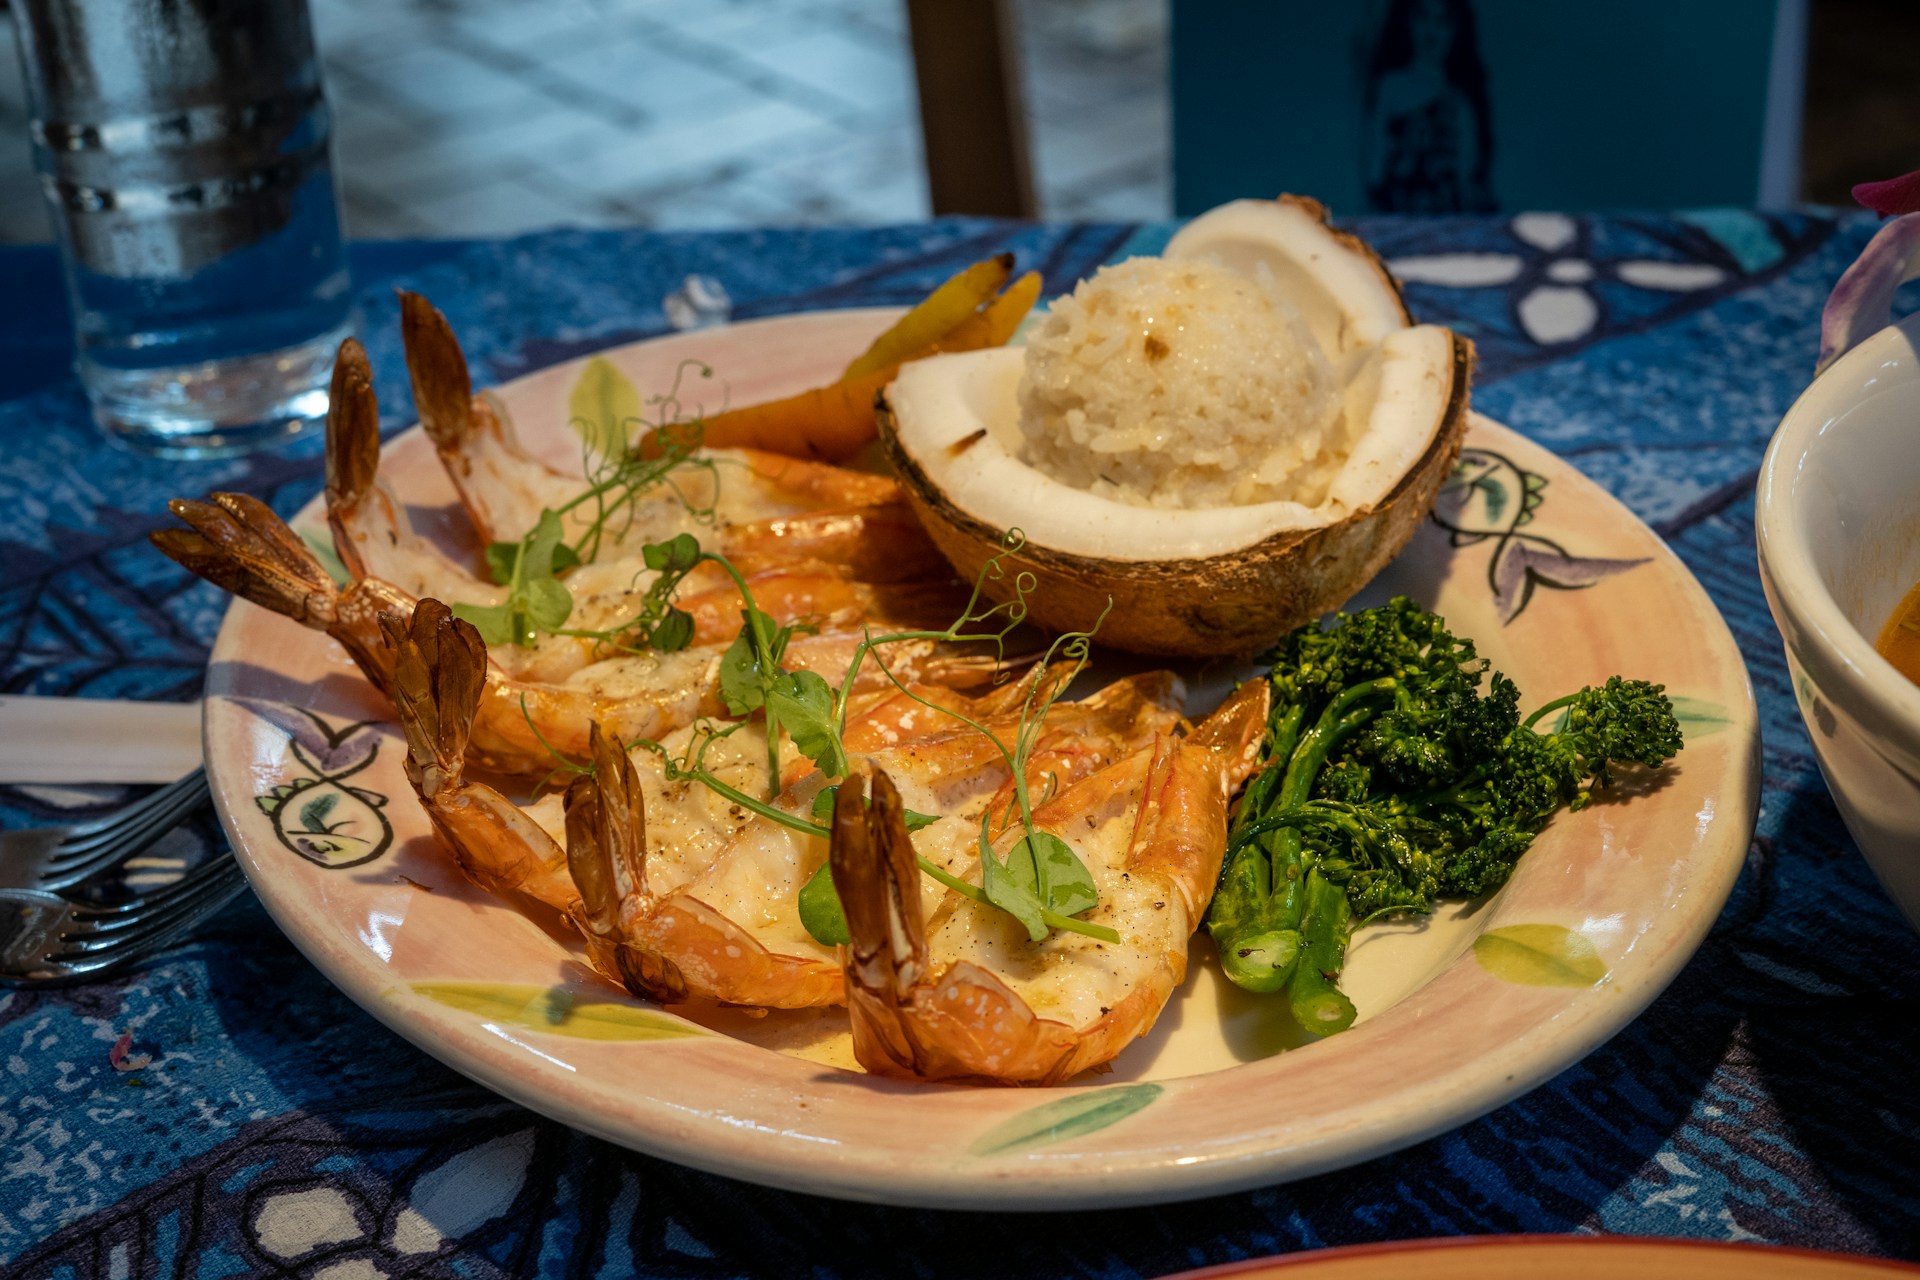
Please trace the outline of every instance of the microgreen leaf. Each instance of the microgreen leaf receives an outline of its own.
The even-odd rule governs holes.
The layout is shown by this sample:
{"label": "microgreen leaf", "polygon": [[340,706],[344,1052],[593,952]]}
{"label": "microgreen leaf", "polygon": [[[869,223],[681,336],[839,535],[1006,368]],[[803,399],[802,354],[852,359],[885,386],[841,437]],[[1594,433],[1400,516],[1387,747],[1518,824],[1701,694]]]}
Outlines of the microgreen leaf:
{"label": "microgreen leaf", "polygon": [[845,945],[851,942],[850,932],[831,872],[831,862],[824,862],[801,889],[798,896],[798,911],[802,925],[813,939],[823,945]]}
{"label": "microgreen leaf", "polygon": [[795,748],[830,777],[843,777],[848,771],[848,760],[836,727],[834,691],[824,678],[812,671],[803,670],[781,675],[766,686],[765,699],[768,712],[787,732]]}
{"label": "microgreen leaf", "polygon": [[691,642],[695,633],[694,619],[686,611],[670,606],[665,614],[653,628],[649,637],[652,647],[662,652],[675,652],[686,648]]}
{"label": "microgreen leaf", "polygon": [[779,632],[773,618],[749,604],[742,612],[743,627],[723,656],[719,672],[721,692],[729,711],[735,716],[745,716],[765,705],[767,686],[780,674],[777,669],[768,670],[768,660]]}
{"label": "microgreen leaf", "polygon": [[[535,527],[524,541],[524,547],[520,554],[520,564],[515,567],[523,578],[536,579],[551,578],[565,563],[556,559],[564,533],[564,528],[559,516],[551,509],[543,509]],[[571,562],[578,563],[577,556]]]}
{"label": "microgreen leaf", "polygon": [[[722,659],[718,676],[723,698],[732,714],[744,716],[764,706],[769,799],[777,798],[780,790],[780,717],[777,709],[768,700],[787,674],[779,664],[795,628],[793,624],[781,627],[755,606],[749,585],[733,566],[722,557],[715,557],[730,573],[743,596],[742,629]],[[838,752],[838,727],[836,723],[827,729],[832,751]],[[795,700],[796,710],[806,699]]]}
{"label": "microgreen leaf", "polygon": [[683,576],[694,568],[700,561],[701,549],[698,541],[690,534],[684,532],[663,543],[646,544],[642,549],[643,560],[648,568],[664,574]]}
{"label": "microgreen leaf", "polygon": [[572,610],[573,600],[567,587],[552,577],[532,579],[524,585],[524,616],[533,628],[551,632],[563,627]]}
{"label": "microgreen leaf", "polygon": [[[497,585],[511,585],[526,539],[519,542],[496,542],[488,545],[485,556],[492,579]],[[571,546],[561,543],[553,548],[550,563],[550,571],[556,574],[577,566],[580,562],[579,556]]]}
{"label": "microgreen leaf", "polygon": [[626,452],[629,425],[645,417],[642,397],[631,381],[607,360],[596,356],[588,361],[570,395],[568,405],[571,426],[582,438],[590,452],[602,458],[617,458]]}
{"label": "microgreen leaf", "polygon": [[493,582],[503,586],[510,585],[518,564],[523,542],[491,542],[486,549],[485,556]]}
{"label": "microgreen leaf", "polygon": [[473,625],[488,646],[501,646],[516,643],[517,633],[514,621],[516,611],[508,604],[486,606],[458,603],[451,607],[452,615]]}
{"label": "microgreen leaf", "polygon": [[1090,909],[1098,903],[1097,889],[1091,873],[1069,845],[1061,837],[1045,831],[1037,831],[1024,837],[1009,850],[1007,864],[1010,870],[1022,878],[1033,877],[1029,887],[1044,907],[1060,915],[1075,916]]}
{"label": "microgreen leaf", "polygon": [[[831,825],[839,785],[835,784],[824,788],[817,794],[811,807],[811,816],[818,822]],[[928,815],[905,808],[904,813],[905,824],[909,833],[916,832],[940,820],[939,815]]]}
{"label": "microgreen leaf", "polygon": [[1032,880],[1033,864],[1030,856],[1020,860],[1025,865],[1017,868],[1003,863],[993,853],[988,838],[988,819],[983,818],[979,838],[979,853],[982,869],[982,886],[987,900],[1015,917],[1027,931],[1030,941],[1041,942],[1047,938],[1049,930],[1043,916],[1045,907],[1035,893]]}
{"label": "microgreen leaf", "polygon": [[532,646],[540,631],[554,631],[564,626],[574,604],[568,588],[552,575],[559,569],[578,563],[578,557],[561,541],[564,531],[557,513],[544,509],[535,527],[518,543],[491,543],[486,552],[488,564],[497,581],[508,587],[507,599],[495,606],[455,604],[452,613],[476,626],[486,644]]}

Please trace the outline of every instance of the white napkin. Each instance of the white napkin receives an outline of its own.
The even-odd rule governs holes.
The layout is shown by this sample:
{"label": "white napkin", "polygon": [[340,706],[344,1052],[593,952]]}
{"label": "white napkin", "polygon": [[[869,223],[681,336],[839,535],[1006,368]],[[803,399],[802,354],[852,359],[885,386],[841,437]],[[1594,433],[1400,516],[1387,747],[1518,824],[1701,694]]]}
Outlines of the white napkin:
{"label": "white napkin", "polygon": [[0,783],[167,783],[185,775],[201,763],[201,704],[154,703],[104,699],[0,695]]}

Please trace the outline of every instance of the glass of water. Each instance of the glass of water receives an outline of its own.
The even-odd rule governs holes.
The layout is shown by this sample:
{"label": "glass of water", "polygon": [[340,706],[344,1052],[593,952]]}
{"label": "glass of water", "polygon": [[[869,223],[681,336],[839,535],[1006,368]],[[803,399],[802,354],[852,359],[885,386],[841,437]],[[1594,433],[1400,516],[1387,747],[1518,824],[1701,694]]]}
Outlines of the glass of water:
{"label": "glass of water", "polygon": [[13,0],[25,70],[35,157],[61,247],[77,337],[77,370],[103,429],[131,446],[163,456],[188,457],[237,452],[278,443],[324,417],[334,349],[350,330],[352,298],[330,161],[330,125],[305,0]]}

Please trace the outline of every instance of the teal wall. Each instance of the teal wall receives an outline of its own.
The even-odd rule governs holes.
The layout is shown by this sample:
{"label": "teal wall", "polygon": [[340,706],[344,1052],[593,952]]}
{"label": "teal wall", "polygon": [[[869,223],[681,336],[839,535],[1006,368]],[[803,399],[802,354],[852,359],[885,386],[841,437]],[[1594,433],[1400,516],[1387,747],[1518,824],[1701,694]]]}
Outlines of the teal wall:
{"label": "teal wall", "polygon": [[[1755,203],[1775,6],[1773,0],[1614,0],[1605,4],[1472,0],[1492,116],[1491,191],[1500,208],[1660,208]],[[1386,4],[1172,0],[1173,169],[1176,212],[1193,213],[1232,198],[1290,191],[1312,194],[1344,213],[1364,211],[1362,95],[1368,56]]]}

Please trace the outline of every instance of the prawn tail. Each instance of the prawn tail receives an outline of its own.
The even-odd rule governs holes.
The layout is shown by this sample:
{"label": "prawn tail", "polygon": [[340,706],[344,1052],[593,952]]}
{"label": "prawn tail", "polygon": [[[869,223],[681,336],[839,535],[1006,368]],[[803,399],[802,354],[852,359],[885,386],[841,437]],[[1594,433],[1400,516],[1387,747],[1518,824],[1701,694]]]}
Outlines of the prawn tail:
{"label": "prawn tail", "polygon": [[430,598],[419,601],[408,619],[397,613],[384,613],[379,622],[395,655],[392,696],[408,746],[407,774],[416,791],[429,803],[461,787],[465,752],[487,670],[486,646],[473,625],[455,617],[444,603]]}
{"label": "prawn tail", "polygon": [[175,499],[168,509],[190,528],[157,530],[149,537],[158,550],[196,575],[238,596],[315,629],[330,630],[339,618],[340,589],[312,551],[264,502],[243,494],[215,493],[207,500]]}
{"label": "prawn tail", "polygon": [[868,806],[865,781],[856,774],[841,784],[835,800],[829,856],[851,942],[842,955],[857,1058],[870,1070],[893,1075],[917,1075],[922,1055],[914,1035],[912,1006],[917,989],[927,976],[928,952],[918,867],[898,792],[883,771],[872,777],[873,803]]}
{"label": "prawn tail", "polygon": [[422,425],[444,459],[463,452],[475,427],[471,376],[466,359],[444,314],[421,295],[401,289],[402,337],[413,395]]}
{"label": "prawn tail", "polygon": [[932,970],[928,953],[918,865],[909,840],[899,797],[883,773],[874,773],[872,808],[865,806],[857,778],[843,783],[836,799],[830,858],[851,942],[841,953],[856,1058],[867,1071],[887,1076],[1018,1085],[1051,1085],[1110,1059],[1150,1027],[1179,978],[1171,964],[1160,965],[1091,1023],[1080,1027],[1039,1015],[1021,994],[988,969],[964,958]]}
{"label": "prawn tail", "polygon": [[537,821],[489,785],[464,778],[464,754],[487,673],[486,648],[477,631],[436,599],[425,598],[407,612],[388,610],[379,616],[379,627],[392,654],[391,696],[407,743],[406,773],[441,844],[468,879],[487,892],[501,896],[538,918],[573,915],[578,898],[566,869],[566,855]]}
{"label": "prawn tail", "polygon": [[1212,713],[1196,727],[1187,740],[1190,744],[1207,747],[1223,758],[1225,778],[1230,791],[1249,778],[1258,766],[1271,704],[1271,685],[1266,679],[1255,679],[1242,684]]}
{"label": "prawn tail", "polygon": [[587,941],[589,957],[597,969],[619,979],[632,994],[664,1003],[681,1002],[690,996],[686,978],[673,960],[655,948],[634,945],[625,939],[628,917],[652,915],[654,904],[648,889],[645,869],[646,827],[641,783],[625,748],[595,722],[589,734],[593,773],[578,775],[569,787],[564,800],[568,869],[580,898],[573,919]]}
{"label": "prawn tail", "polygon": [[335,548],[347,570],[356,578],[368,577],[369,570],[353,532],[367,503],[378,500],[375,488],[380,455],[379,412],[370,363],[362,345],[350,337],[342,343],[333,372],[326,431],[326,506]]}
{"label": "prawn tail", "polygon": [[505,475],[518,467],[543,468],[520,444],[502,402],[489,394],[474,394],[468,363],[445,316],[422,296],[402,290],[400,294],[404,350],[414,399],[422,427],[428,433],[477,533],[487,542],[517,538],[523,530],[503,528],[488,492],[506,481]]}

